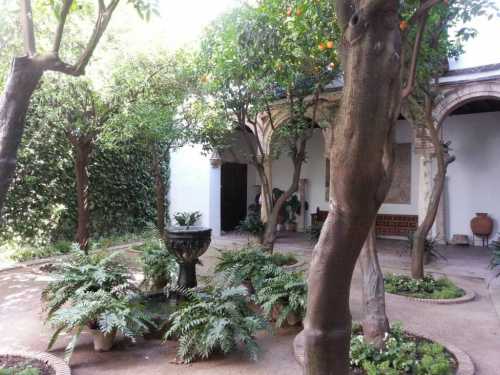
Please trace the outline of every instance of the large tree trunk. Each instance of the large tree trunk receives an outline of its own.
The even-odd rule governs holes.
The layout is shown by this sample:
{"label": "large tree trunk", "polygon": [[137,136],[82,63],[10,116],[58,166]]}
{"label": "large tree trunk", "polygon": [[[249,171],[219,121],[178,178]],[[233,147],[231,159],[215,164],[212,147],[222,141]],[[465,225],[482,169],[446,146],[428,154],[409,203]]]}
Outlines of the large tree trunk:
{"label": "large tree trunk", "polygon": [[165,201],[165,192],[166,190],[162,172],[162,164],[159,156],[157,150],[153,150],[153,172],[155,183],[156,204],[157,212],[157,226],[160,238],[164,238],[165,232],[165,216],[166,212]]}
{"label": "large tree trunk", "polygon": [[42,76],[42,70],[35,66],[29,57],[20,57],[13,60],[12,66],[4,91],[0,100],[0,217],[5,201],[6,195],[13,177],[15,170],[18,149],[21,141],[24,130],[25,119],[31,97]]}
{"label": "large tree trunk", "polygon": [[374,225],[372,227],[364,244],[359,259],[359,264],[361,268],[362,276],[362,297],[364,316],[362,323],[364,338],[369,342],[379,348],[383,346],[385,333],[389,331],[389,322],[386,314],[384,280],[382,271],[380,266],[376,248],[376,237]]}
{"label": "large tree trunk", "polygon": [[446,157],[445,150],[440,140],[432,118],[432,101],[427,97],[424,119],[418,125],[426,128],[432,142],[434,152],[437,166],[437,169],[426,213],[424,218],[413,235],[413,239],[411,265],[411,274],[414,279],[422,279],[424,276],[425,250],[425,242],[434,223],[438,210],[444,187],[448,164],[454,161],[454,157]]}
{"label": "large tree trunk", "polygon": [[351,331],[351,317],[349,305],[351,278],[359,254],[380,206],[385,198],[387,189],[384,183],[388,178],[384,158],[392,131],[398,117],[401,91],[400,76],[400,57],[399,2],[395,0],[376,0],[357,2],[337,0],[337,13],[341,27],[344,31],[342,62],[344,69],[344,83],[343,96],[336,123],[331,148],[331,184],[334,194],[330,201],[329,215],[323,226],[319,240],[315,247],[309,273],[308,305],[304,331],[305,343],[305,375],[349,375],[349,347]]}
{"label": "large tree trunk", "polygon": [[73,145],[75,153],[75,165],[76,183],[77,203],[78,215],[77,230],[75,238],[80,247],[80,249],[88,253],[90,234],[90,220],[89,197],[89,176],[88,169],[93,140],[89,137],[81,136],[75,136],[71,135],[70,140]]}

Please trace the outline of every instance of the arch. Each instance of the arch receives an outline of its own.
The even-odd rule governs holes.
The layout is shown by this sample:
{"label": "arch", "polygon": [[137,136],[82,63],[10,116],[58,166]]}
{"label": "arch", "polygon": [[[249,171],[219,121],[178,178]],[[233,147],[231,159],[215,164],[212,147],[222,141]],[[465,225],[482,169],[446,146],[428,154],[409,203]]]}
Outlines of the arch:
{"label": "arch", "polygon": [[439,128],[447,116],[457,108],[469,102],[482,99],[493,99],[500,100],[500,81],[494,81],[492,82],[476,82],[464,84],[457,88],[444,92],[444,96],[442,100],[438,102],[433,111],[433,118]]}

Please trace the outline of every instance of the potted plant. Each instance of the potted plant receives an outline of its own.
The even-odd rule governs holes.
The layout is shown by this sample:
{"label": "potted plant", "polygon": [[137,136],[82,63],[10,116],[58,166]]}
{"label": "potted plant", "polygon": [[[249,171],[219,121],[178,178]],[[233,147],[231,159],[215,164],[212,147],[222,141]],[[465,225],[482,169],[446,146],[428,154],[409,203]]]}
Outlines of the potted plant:
{"label": "potted plant", "polygon": [[272,276],[264,280],[254,297],[254,301],[261,307],[266,317],[275,322],[276,327],[281,327],[286,323],[292,326],[302,322],[305,315],[307,304],[307,284],[303,274],[299,272],[286,272],[280,269],[280,271]]}
{"label": "potted plant", "polygon": [[94,335],[94,345],[96,350],[109,350],[116,332],[120,332],[127,336],[132,338],[146,330],[147,324],[148,316],[138,298],[137,290],[132,281],[131,275],[123,264],[117,261],[118,253],[108,254],[103,252],[87,254],[78,250],[70,260],[58,267],[52,275],[52,279],[42,293],[44,308],[47,313],[46,321],[56,329],[49,343],[49,348],[52,347],[61,332],[74,332],[73,340],[67,346],[67,356],[68,360],[83,329],[88,328]]}
{"label": "potted plant", "polygon": [[267,327],[266,322],[259,316],[252,312],[247,303],[247,291],[242,287],[225,287],[209,286],[203,290],[191,289],[175,289],[174,292],[183,294],[185,299],[180,308],[171,314],[171,326],[165,335],[165,339],[173,338],[178,339],[179,343],[177,354],[179,360],[183,363],[189,363],[197,359],[207,359],[214,353],[228,354],[242,346],[252,359],[256,360],[258,352],[258,345],[255,339],[257,331]]}
{"label": "potted plant", "polygon": [[178,226],[187,227],[193,226],[198,222],[202,215],[199,211],[196,211],[192,212],[178,212],[174,214],[174,218]]}
{"label": "potted plant", "polygon": [[298,214],[300,214],[301,204],[297,196],[293,195],[285,204],[286,216],[285,229],[288,231],[297,231],[296,216]]}
{"label": "potted plant", "polygon": [[144,289],[152,293],[161,292],[166,287],[168,283],[173,281],[176,277],[178,273],[178,265],[171,253],[165,250],[162,240],[154,236],[153,238],[147,239],[142,247],[141,262],[142,262],[144,277],[143,285]]}
{"label": "potted plant", "polygon": [[265,224],[261,222],[260,212],[250,206],[248,214],[244,220],[242,220],[237,228],[237,230],[243,233],[246,233],[248,237],[248,244],[260,244],[262,241],[262,236],[264,232],[265,228]]}

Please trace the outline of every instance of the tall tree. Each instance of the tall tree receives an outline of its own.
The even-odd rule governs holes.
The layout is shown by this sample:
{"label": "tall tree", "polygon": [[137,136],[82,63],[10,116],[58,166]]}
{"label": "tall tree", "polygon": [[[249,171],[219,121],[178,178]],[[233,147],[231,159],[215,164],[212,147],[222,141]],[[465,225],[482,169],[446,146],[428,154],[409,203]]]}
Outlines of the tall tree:
{"label": "tall tree", "polygon": [[113,83],[111,87],[115,101],[115,106],[119,106],[120,110],[113,120],[111,126],[107,128],[104,138],[108,140],[108,145],[121,144],[124,140],[131,139],[144,145],[150,152],[152,156],[151,174],[154,178],[155,184],[157,216],[157,227],[162,238],[165,233],[165,226],[167,215],[166,198],[168,191],[165,181],[166,168],[170,152],[175,148],[179,147],[191,140],[191,134],[193,130],[192,122],[185,109],[186,104],[198,85],[195,69],[192,64],[192,57],[181,50],[174,54],[159,52],[149,56],[141,55],[136,57],[117,67],[113,75]]}
{"label": "tall tree", "polygon": [[[50,5],[55,15],[53,26],[55,31],[53,35],[51,46],[47,51],[38,51],[37,46],[37,39],[35,33],[36,26],[34,21],[36,16],[33,11],[31,0],[19,0],[19,9],[20,31],[22,35],[24,55],[13,59],[10,71],[0,101],[0,211],[2,210],[6,195],[15,170],[17,153],[24,129],[25,118],[29,105],[30,99],[45,72],[52,71],[72,76],[82,76],[101,38],[105,31],[120,0],[96,0],[96,17],[93,29],[87,42],[76,61],[68,64],[62,57],[61,49],[67,21],[71,13],[75,12],[88,7],[80,6],[82,2],[75,0],[66,0],[48,2],[40,5],[41,9]],[[155,11],[156,0],[128,0],[140,13],[147,16]]]}
{"label": "tall tree", "polygon": [[[349,307],[350,284],[355,264],[363,245],[391,183],[393,132],[400,110],[401,100],[410,94],[414,86],[415,70],[420,44],[417,36],[411,55],[409,73],[401,78],[402,53],[401,44],[407,33],[401,32],[400,1],[366,0],[362,1],[336,0],[336,9],[339,25],[343,32],[340,54],[344,75],[343,95],[335,126],[332,132],[330,173],[332,186],[329,213],[314,251],[309,274],[308,308],[305,323],[305,373],[309,375],[346,375],[350,372],[348,359],[351,328],[351,317]],[[424,0],[412,15],[408,25],[415,24],[420,35],[424,32],[429,10],[441,1]]]}

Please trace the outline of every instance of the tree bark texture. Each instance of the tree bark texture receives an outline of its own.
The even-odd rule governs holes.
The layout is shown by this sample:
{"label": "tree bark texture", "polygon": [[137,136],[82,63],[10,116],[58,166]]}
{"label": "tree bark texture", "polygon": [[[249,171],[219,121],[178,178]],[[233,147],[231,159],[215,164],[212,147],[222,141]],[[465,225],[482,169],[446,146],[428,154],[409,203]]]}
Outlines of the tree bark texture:
{"label": "tree bark texture", "polygon": [[386,182],[390,180],[387,164],[387,152],[392,152],[391,137],[399,112],[401,90],[400,75],[401,37],[399,27],[399,2],[395,0],[369,0],[358,2],[337,0],[336,5],[340,26],[344,31],[341,54],[344,71],[344,85],[342,101],[334,128],[331,148],[330,181],[334,195],[330,197],[330,209],[318,242],[315,247],[309,273],[308,305],[304,328],[305,344],[305,359],[304,374],[309,375],[349,375],[349,349],[351,330],[351,316],[349,306],[351,278],[358,256],[387,192]]}
{"label": "tree bark texture", "polygon": [[32,63],[31,59],[27,57],[20,57],[13,60],[12,66],[4,91],[0,100],[0,212],[2,211],[5,201],[6,195],[15,172],[17,153],[22,137],[24,130],[25,118],[28,110],[30,99],[42,76],[42,70]]}
{"label": "tree bark texture", "polygon": [[359,259],[359,263],[362,274],[362,300],[364,316],[362,322],[363,332],[365,340],[380,348],[382,347],[385,334],[389,331],[389,322],[386,314],[384,280],[382,271],[380,266],[376,248],[376,237],[374,225],[373,225],[363,246]]}
{"label": "tree bark texture", "polygon": [[153,150],[153,172],[155,184],[156,203],[157,213],[157,226],[160,238],[164,238],[165,232],[165,217],[166,213],[165,200],[165,196],[166,190],[162,172],[162,166],[160,158],[157,150]]}
{"label": "tree bark texture", "polygon": [[68,135],[74,148],[75,156],[76,194],[77,192],[77,207],[78,215],[77,230],[75,238],[81,249],[87,253],[89,248],[90,230],[89,186],[89,176],[88,169],[93,145],[93,141],[92,137]]}

